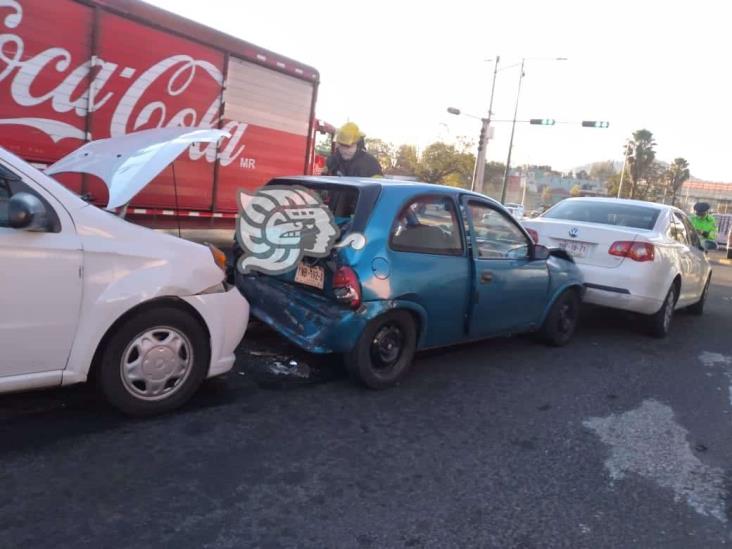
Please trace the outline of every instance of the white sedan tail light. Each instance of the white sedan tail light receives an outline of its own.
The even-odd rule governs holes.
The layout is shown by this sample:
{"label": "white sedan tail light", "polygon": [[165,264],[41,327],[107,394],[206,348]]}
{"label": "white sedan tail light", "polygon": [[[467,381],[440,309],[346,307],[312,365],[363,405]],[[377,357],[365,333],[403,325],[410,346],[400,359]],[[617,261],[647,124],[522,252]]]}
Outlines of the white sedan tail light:
{"label": "white sedan tail light", "polygon": [[615,241],[610,247],[608,251],[610,255],[621,257],[626,257],[638,262],[654,261],[655,255],[655,248],[653,244],[645,242],[621,241]]}

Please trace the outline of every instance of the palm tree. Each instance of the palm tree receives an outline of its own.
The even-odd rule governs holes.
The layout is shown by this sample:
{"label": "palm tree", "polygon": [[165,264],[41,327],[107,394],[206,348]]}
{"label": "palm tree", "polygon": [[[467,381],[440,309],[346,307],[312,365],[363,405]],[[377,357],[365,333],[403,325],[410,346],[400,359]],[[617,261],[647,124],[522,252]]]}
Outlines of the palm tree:
{"label": "palm tree", "polygon": [[628,142],[629,152],[627,159],[628,173],[631,181],[630,198],[634,198],[636,187],[639,182],[647,178],[649,171],[653,164],[655,159],[655,149],[656,144],[651,131],[644,129],[633,132],[632,139]]}
{"label": "palm tree", "polygon": [[684,182],[686,182],[690,177],[689,162],[685,159],[680,157],[675,159],[668,169],[666,173],[668,184],[668,189],[670,189],[672,194],[671,205],[675,205],[676,197]]}

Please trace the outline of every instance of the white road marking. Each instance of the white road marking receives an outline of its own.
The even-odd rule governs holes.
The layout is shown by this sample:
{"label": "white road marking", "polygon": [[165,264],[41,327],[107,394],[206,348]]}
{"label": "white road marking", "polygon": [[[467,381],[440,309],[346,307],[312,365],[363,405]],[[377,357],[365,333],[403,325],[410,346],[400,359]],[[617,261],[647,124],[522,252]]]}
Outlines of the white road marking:
{"label": "white road marking", "polygon": [[637,474],[673,491],[675,501],[684,501],[701,515],[713,517],[726,523],[724,492],[724,473],[722,469],[709,466],[700,461],[692,451],[687,440],[688,431],[674,421],[672,408],[655,400],[645,400],[639,408],[620,414],[615,414],[604,418],[596,417],[585,420],[584,425],[595,432],[610,449],[610,456],[604,463],[613,482],[625,479],[627,474]]}

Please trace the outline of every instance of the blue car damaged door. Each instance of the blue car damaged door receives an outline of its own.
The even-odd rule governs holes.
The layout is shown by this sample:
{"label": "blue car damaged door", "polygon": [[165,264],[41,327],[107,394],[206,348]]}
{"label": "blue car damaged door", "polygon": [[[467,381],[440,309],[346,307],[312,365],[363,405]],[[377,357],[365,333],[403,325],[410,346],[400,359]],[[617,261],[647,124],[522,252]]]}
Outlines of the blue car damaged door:
{"label": "blue car damaged door", "polygon": [[549,288],[549,275],[546,260],[533,260],[531,256],[533,246],[529,237],[511,216],[490,203],[471,196],[464,196],[462,202],[462,212],[466,219],[471,251],[473,274],[473,301],[470,313],[469,328],[471,338],[485,337],[502,333],[530,329],[538,324],[546,306]]}
{"label": "blue car damaged door", "polygon": [[461,218],[458,212],[458,202],[448,195],[438,193],[419,195],[406,201],[394,219],[389,240],[392,275],[389,279],[391,295],[398,300],[415,302],[426,314],[426,323],[421,339],[422,347],[434,347],[453,344],[464,340],[471,278],[471,263],[466,253],[461,227]]}

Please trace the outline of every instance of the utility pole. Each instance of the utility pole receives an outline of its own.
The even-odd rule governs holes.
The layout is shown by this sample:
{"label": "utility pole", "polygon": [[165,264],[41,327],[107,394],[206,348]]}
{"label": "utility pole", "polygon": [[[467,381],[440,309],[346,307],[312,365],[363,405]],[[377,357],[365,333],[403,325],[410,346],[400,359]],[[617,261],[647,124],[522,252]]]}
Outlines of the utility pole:
{"label": "utility pole", "polygon": [[508,154],[504,175],[501,196],[500,203],[505,203],[506,198],[507,184],[509,175],[513,142],[514,138],[517,114],[519,102],[522,81],[524,76],[524,72],[525,58],[523,58],[521,64],[519,80],[514,114],[510,139]]}
{"label": "utility pole", "polygon": [[481,119],[482,124],[478,146],[478,154],[476,160],[471,187],[471,191],[483,192],[484,177],[486,157],[487,140],[490,138],[489,133],[492,114],[492,108],[497,74],[500,56],[496,56],[489,103],[489,107],[487,117]]}
{"label": "utility pole", "polygon": [[630,144],[626,142],[625,146],[625,150],[624,161],[621,173],[618,191],[617,198],[621,198],[621,194],[623,183],[624,178],[624,174],[626,170],[627,161],[630,148]]}

